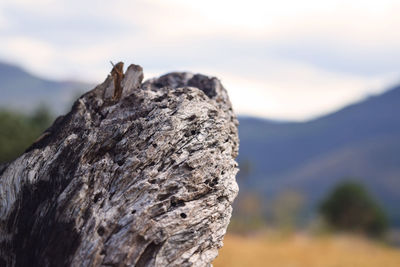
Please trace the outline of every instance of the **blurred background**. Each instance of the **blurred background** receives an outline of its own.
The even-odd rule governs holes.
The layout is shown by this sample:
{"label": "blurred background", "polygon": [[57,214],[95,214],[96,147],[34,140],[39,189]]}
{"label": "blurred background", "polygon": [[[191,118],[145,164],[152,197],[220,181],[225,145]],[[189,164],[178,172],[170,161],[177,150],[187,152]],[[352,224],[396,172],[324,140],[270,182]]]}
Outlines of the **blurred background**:
{"label": "blurred background", "polygon": [[0,164],[14,159],[50,125],[55,117],[68,111],[75,98],[105,79],[111,68],[109,61],[141,64],[147,78],[173,71],[187,71],[219,77],[227,89],[239,118],[240,152],[238,159],[240,170],[237,178],[240,189],[227,237],[213,266],[400,266],[400,79],[400,2],[387,0],[375,1],[366,0],[328,1],[307,0],[255,1],[210,0],[196,1],[183,0],[109,1],[43,0],[2,0],[0,6]]}

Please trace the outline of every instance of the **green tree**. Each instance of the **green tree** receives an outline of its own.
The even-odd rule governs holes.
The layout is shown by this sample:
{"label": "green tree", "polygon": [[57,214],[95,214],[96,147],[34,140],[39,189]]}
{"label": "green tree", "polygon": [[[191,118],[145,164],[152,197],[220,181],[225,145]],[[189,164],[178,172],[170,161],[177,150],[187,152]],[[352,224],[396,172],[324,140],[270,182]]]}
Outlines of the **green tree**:
{"label": "green tree", "polygon": [[46,108],[40,107],[30,116],[12,111],[0,110],[0,163],[12,160],[19,156],[27,148],[31,145],[52,122],[52,117]]}
{"label": "green tree", "polygon": [[50,111],[47,107],[42,105],[35,110],[32,115],[29,119],[32,127],[36,128],[40,131],[42,131],[49,127],[49,126],[53,119],[53,117]]}
{"label": "green tree", "polygon": [[388,224],[387,217],[384,211],[373,198],[364,186],[358,182],[347,181],[338,185],[333,191],[322,203],[320,207],[320,212],[328,224],[336,230],[340,230],[358,232],[364,233],[376,237],[382,236],[383,233],[387,230]]}

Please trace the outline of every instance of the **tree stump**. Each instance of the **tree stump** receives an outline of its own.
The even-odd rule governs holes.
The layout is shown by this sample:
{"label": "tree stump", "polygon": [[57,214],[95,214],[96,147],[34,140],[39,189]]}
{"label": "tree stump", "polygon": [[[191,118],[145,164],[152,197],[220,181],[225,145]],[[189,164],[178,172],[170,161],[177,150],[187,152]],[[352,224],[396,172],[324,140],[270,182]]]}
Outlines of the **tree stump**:
{"label": "tree stump", "polygon": [[142,67],[131,64],[124,74],[121,83],[122,92],[120,97],[114,98],[115,83],[111,75],[101,84],[78,99],[68,114],[58,118],[26,152],[14,161],[0,168],[0,266],[209,266],[218,253],[231,216],[231,205],[238,191],[236,180],[238,145],[237,119],[233,111],[226,91],[218,79],[198,74],[182,73],[171,73],[142,83],[143,76]]}

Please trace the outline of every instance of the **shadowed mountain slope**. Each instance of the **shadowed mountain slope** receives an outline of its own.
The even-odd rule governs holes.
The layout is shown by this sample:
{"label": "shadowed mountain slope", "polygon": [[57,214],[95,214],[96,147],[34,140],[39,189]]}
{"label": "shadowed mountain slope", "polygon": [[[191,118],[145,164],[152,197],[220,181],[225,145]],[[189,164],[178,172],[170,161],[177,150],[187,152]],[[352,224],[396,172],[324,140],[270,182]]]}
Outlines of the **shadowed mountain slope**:
{"label": "shadowed mountain slope", "polygon": [[255,190],[267,198],[286,190],[295,190],[303,193],[308,207],[315,207],[321,198],[341,180],[350,177],[359,180],[365,184],[383,204],[389,212],[393,221],[400,223],[400,212],[397,206],[400,200],[400,87],[396,87],[381,95],[372,97],[360,102],[349,106],[329,115],[310,121],[302,123],[280,123],[245,117],[239,119],[240,123],[239,131],[241,144],[240,145],[239,162],[246,162],[250,164],[248,175],[241,175],[240,183],[242,191]]}
{"label": "shadowed mountain slope", "polygon": [[70,106],[76,96],[87,90],[91,89],[92,85],[79,82],[69,81],[55,81],[39,78],[27,72],[19,67],[5,63],[0,62],[0,89],[2,96],[0,99],[0,107],[26,112],[29,112],[43,104],[50,108],[55,113],[59,114],[67,112],[66,108]]}

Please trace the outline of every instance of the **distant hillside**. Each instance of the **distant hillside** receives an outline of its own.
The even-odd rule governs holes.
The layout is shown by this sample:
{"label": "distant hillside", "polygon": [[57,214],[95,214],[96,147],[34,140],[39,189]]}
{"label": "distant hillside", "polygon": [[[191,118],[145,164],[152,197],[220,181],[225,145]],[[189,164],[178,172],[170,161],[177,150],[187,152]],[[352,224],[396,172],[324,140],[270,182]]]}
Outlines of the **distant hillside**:
{"label": "distant hillside", "polygon": [[375,96],[356,104],[347,107],[332,114],[304,123],[277,123],[251,118],[240,118],[239,134],[240,138],[240,145],[239,162],[250,163],[248,175],[241,174],[239,181],[242,192],[249,191],[257,191],[265,197],[272,197],[276,194],[290,189],[302,192],[306,198],[308,208],[314,207],[318,202],[333,186],[346,177],[353,177],[365,183],[389,211],[393,221],[400,225],[400,210],[397,205],[400,201],[400,87],[396,87],[379,96]]}
{"label": "distant hillside", "polygon": [[0,62],[0,89],[1,93],[0,104],[0,108],[8,108],[25,112],[29,112],[36,108],[40,105],[44,104],[50,108],[56,114],[64,113],[71,104],[74,98],[83,92],[91,89],[92,85],[78,82],[66,81],[53,81],[35,77],[24,70],[16,66]]}

